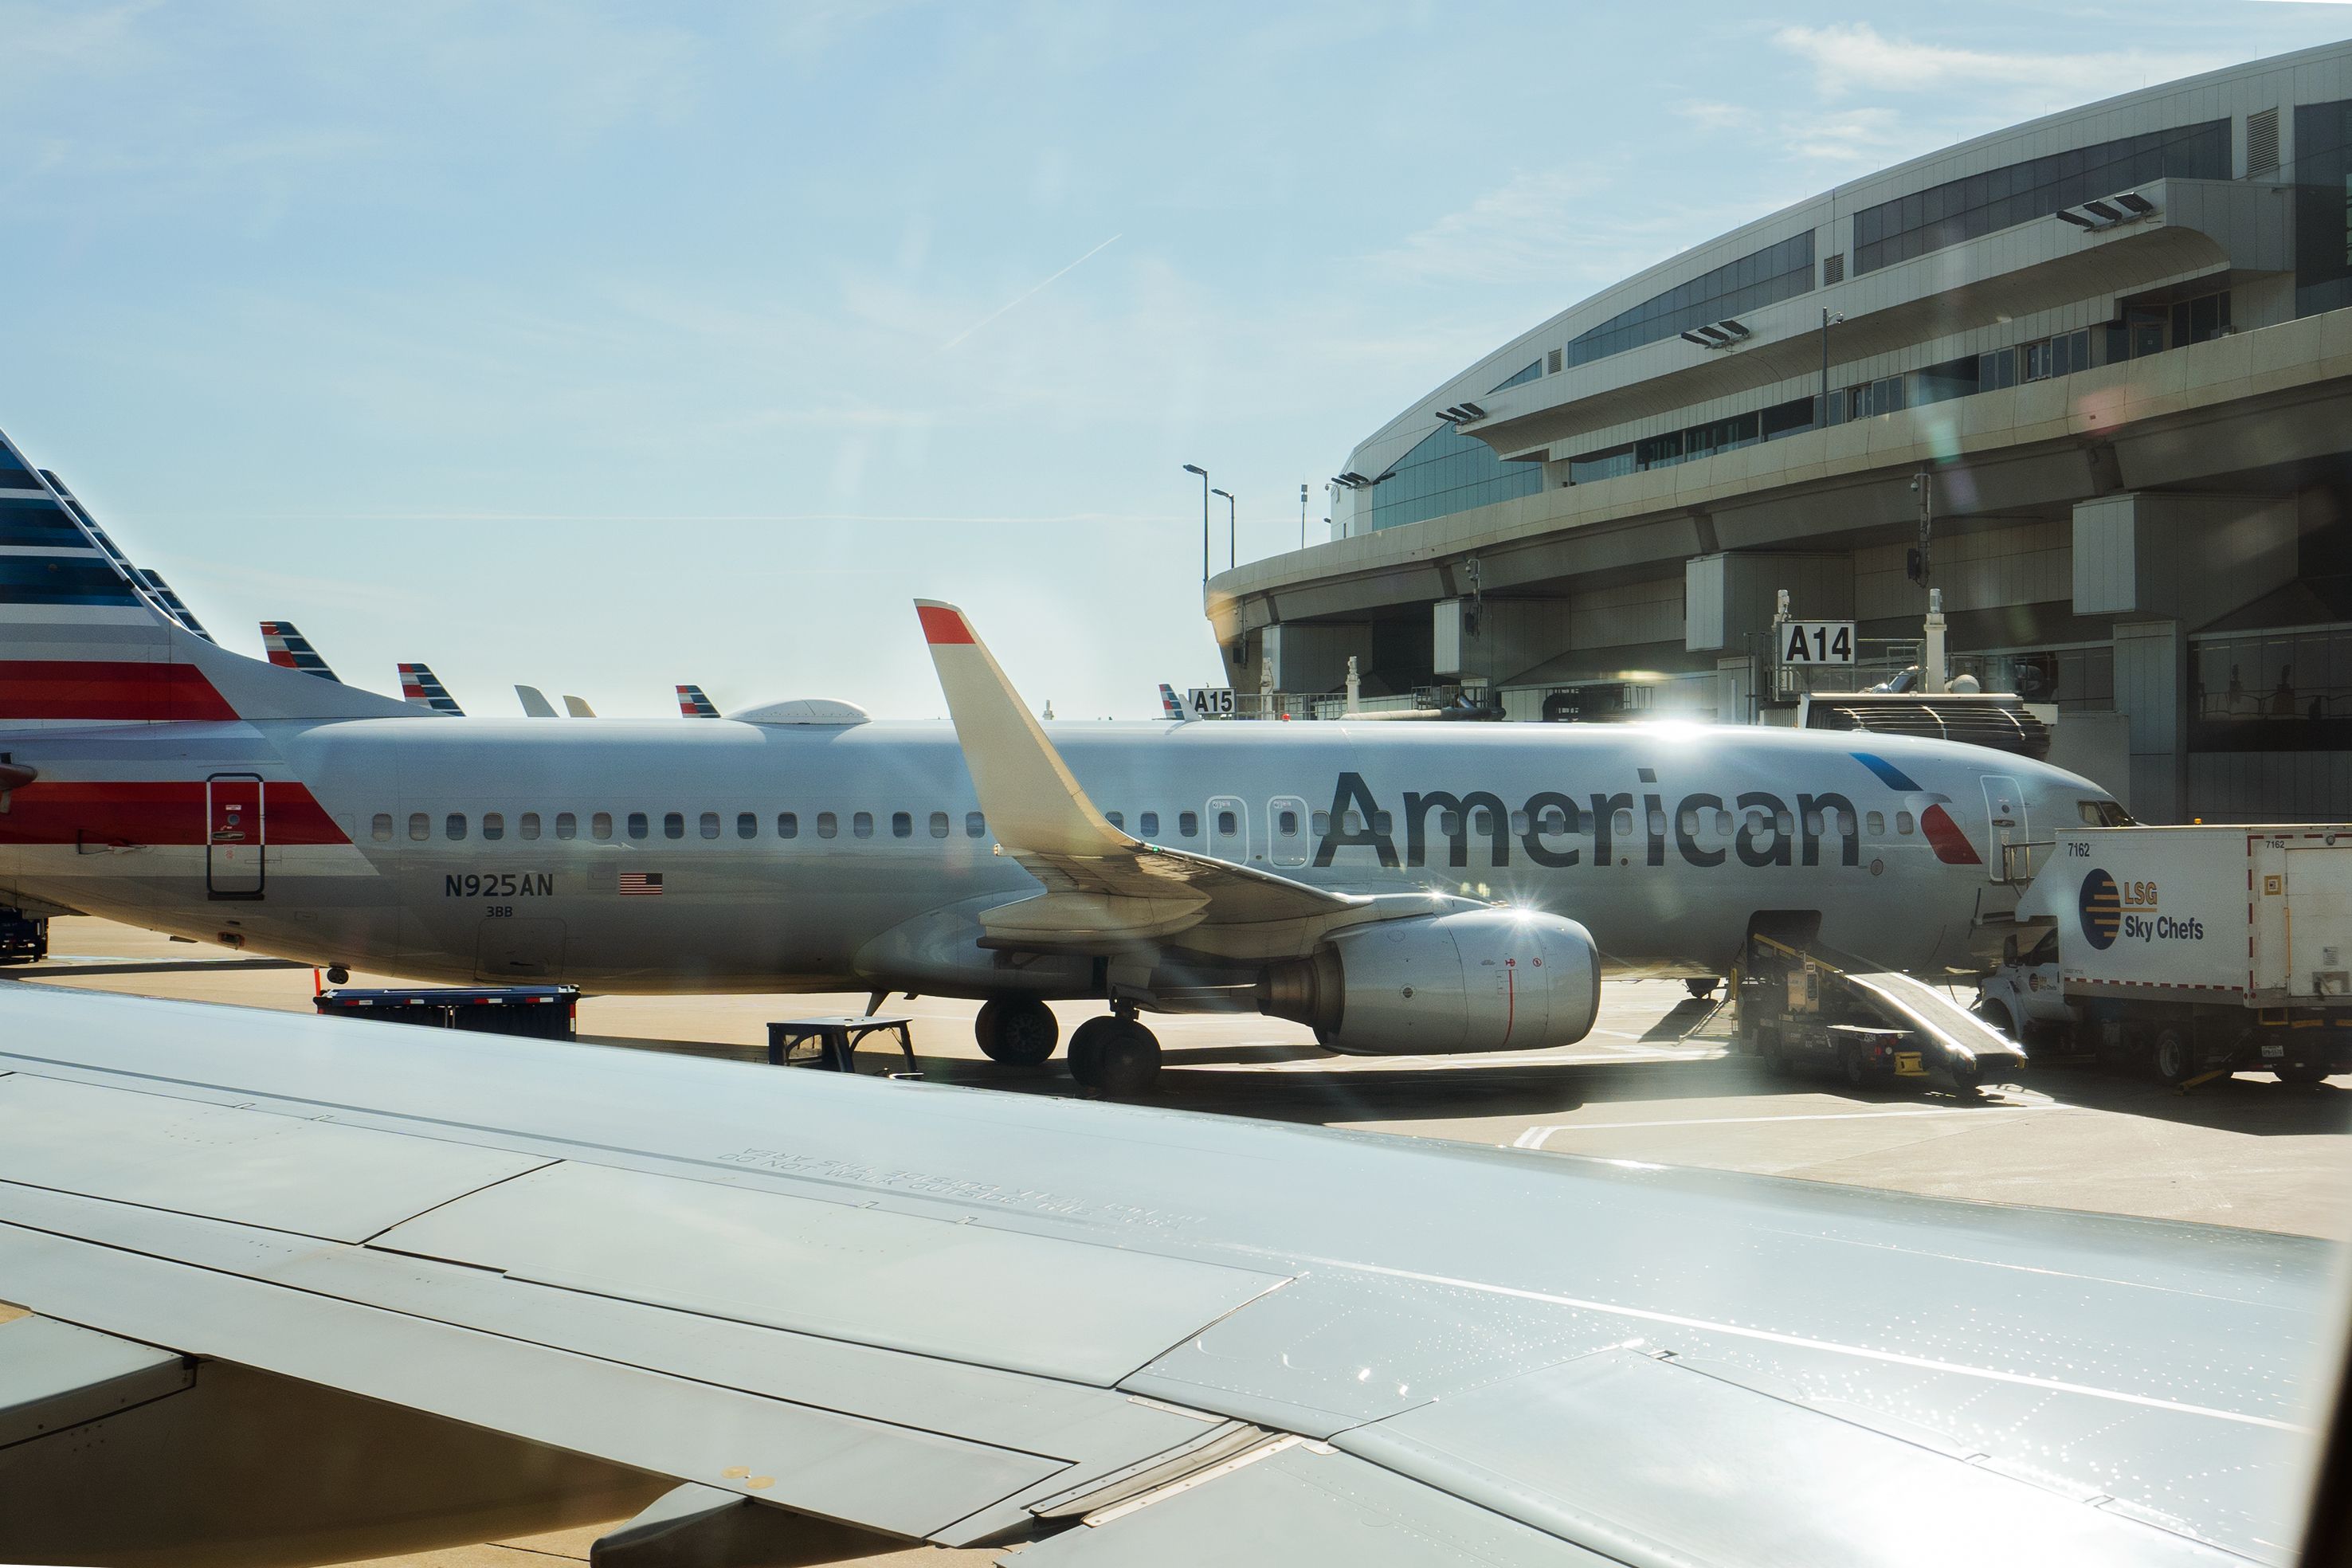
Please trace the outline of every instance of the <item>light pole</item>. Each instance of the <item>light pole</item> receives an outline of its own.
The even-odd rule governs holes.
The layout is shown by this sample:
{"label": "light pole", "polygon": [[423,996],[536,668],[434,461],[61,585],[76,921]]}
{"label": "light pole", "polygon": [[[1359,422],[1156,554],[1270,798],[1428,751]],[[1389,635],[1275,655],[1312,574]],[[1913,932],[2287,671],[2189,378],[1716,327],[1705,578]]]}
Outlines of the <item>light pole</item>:
{"label": "light pole", "polygon": [[1301,522],[1301,545],[1302,551],[1307,547],[1307,534],[1308,504],[1308,485],[1303,481],[1300,486]]}
{"label": "light pole", "polygon": [[1237,553],[1235,548],[1235,541],[1237,537],[1237,526],[1235,521],[1235,499],[1231,492],[1218,488],[1213,493],[1229,500],[1229,569],[1237,564]]}
{"label": "light pole", "polygon": [[1830,352],[1829,329],[1834,324],[1842,323],[1845,319],[1843,313],[1833,313],[1823,307],[1822,327],[1822,355],[1820,406],[1819,420],[1821,426],[1826,428],[1831,422],[1829,404],[1830,390],[1829,378],[1829,363]]}
{"label": "light pole", "polygon": [[1209,536],[1209,473],[1204,468],[1188,463],[1182,466],[1184,470],[1200,477],[1202,488],[1202,584],[1205,590],[1210,575]]}

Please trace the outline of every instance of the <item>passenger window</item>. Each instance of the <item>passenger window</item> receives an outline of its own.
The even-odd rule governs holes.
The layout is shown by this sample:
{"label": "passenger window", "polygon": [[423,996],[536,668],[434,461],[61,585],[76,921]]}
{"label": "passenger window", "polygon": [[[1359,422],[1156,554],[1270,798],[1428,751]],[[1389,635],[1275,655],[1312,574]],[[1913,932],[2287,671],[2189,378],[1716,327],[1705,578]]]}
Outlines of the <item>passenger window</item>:
{"label": "passenger window", "polygon": [[498,840],[503,838],[504,826],[502,814],[487,812],[481,821],[481,836],[486,840]]}
{"label": "passenger window", "polygon": [[592,833],[594,839],[608,840],[614,837],[614,822],[610,813],[600,812],[593,815],[592,821]]}
{"label": "passenger window", "polygon": [[967,813],[965,823],[965,831],[968,837],[977,839],[986,837],[987,831],[984,815],[979,812]]}
{"label": "passenger window", "polygon": [[409,837],[415,841],[424,841],[429,838],[429,816],[423,813],[411,814],[408,827]]}
{"label": "passenger window", "polygon": [[684,815],[676,811],[665,814],[664,824],[665,837],[671,839],[683,839],[685,833]]}
{"label": "passenger window", "polygon": [[1387,811],[1377,811],[1374,816],[1375,829],[1381,836],[1389,836],[1393,834],[1393,814]]}
{"label": "passenger window", "polygon": [[1774,814],[1773,821],[1777,831],[1783,837],[1792,837],[1795,830],[1795,823],[1792,814],[1784,809]]}
{"label": "passenger window", "polygon": [[871,813],[861,811],[853,815],[853,832],[856,837],[865,838],[872,837],[874,829],[874,819]]}
{"label": "passenger window", "polygon": [[776,830],[779,837],[788,839],[796,837],[798,830],[797,815],[789,811],[778,814]]}
{"label": "passenger window", "polygon": [[1216,830],[1222,837],[1234,837],[1238,832],[1236,815],[1230,811],[1222,811],[1217,815]]}
{"label": "passenger window", "polygon": [[1279,813],[1277,818],[1277,828],[1279,833],[1285,837],[1295,836],[1298,830],[1298,818],[1296,810],[1286,809]]}
{"label": "passenger window", "polygon": [[629,838],[642,840],[649,835],[649,821],[647,815],[641,811],[627,815],[627,831]]}
{"label": "passenger window", "polygon": [[1914,829],[1914,821],[1911,814],[1907,811],[1898,811],[1895,815],[1895,828],[1898,836],[1910,836]]}
{"label": "passenger window", "polygon": [[1178,831],[1180,837],[1187,838],[1196,837],[1199,834],[1199,820],[1196,813],[1187,811],[1180,813],[1178,820]]}
{"label": "passenger window", "polygon": [[707,811],[700,814],[698,821],[699,835],[704,840],[717,839],[720,834],[720,821],[718,812]]}
{"label": "passenger window", "polygon": [[1310,832],[1318,838],[1328,836],[1329,829],[1329,813],[1317,810],[1310,815]]}
{"label": "passenger window", "polygon": [[929,829],[930,837],[936,839],[943,839],[949,837],[950,829],[950,818],[945,812],[932,812],[929,818]]}
{"label": "passenger window", "polygon": [[1881,811],[1873,810],[1867,814],[1865,818],[1867,834],[1873,837],[1883,837],[1885,826],[1884,815]]}
{"label": "passenger window", "polygon": [[1547,834],[1562,834],[1570,831],[1565,811],[1558,805],[1551,805],[1545,808],[1538,820],[1538,832]]}
{"label": "passenger window", "polygon": [[830,839],[837,836],[837,818],[835,813],[828,812],[819,813],[816,819],[817,835],[822,838]]}
{"label": "passenger window", "polygon": [[1154,838],[1160,834],[1160,822],[1157,812],[1146,812],[1141,814],[1139,825],[1140,835],[1146,838]]}
{"label": "passenger window", "polygon": [[577,821],[575,814],[569,812],[559,813],[555,820],[555,833],[558,839],[568,840],[575,838],[577,832]]}
{"label": "passenger window", "polygon": [[445,818],[445,837],[450,840],[462,840],[467,837],[467,826],[466,815],[459,813],[450,813]]}
{"label": "passenger window", "polygon": [[739,813],[736,823],[736,830],[739,839],[751,839],[756,837],[758,830],[758,821],[755,814],[749,812]]}
{"label": "passenger window", "polygon": [[537,840],[541,836],[541,827],[540,816],[536,813],[524,813],[519,820],[519,836],[525,840]]}
{"label": "passenger window", "polygon": [[911,814],[902,811],[892,814],[892,833],[895,837],[903,838],[910,837],[912,833],[912,820]]}
{"label": "passenger window", "polygon": [[1804,818],[1805,826],[1807,833],[1817,838],[1824,835],[1825,828],[1823,814],[1819,809],[1806,812]]}
{"label": "passenger window", "polygon": [[1647,822],[1649,830],[1652,836],[1663,838],[1667,829],[1667,817],[1663,808],[1653,808],[1647,812]]}
{"label": "passenger window", "polygon": [[1622,838],[1630,837],[1633,831],[1633,817],[1631,809],[1621,808],[1614,815],[1613,826],[1615,837]]}
{"label": "passenger window", "polygon": [[1734,829],[1733,816],[1728,810],[1718,810],[1714,813],[1716,833],[1719,837],[1728,838],[1733,836]]}
{"label": "passenger window", "polygon": [[1106,820],[1114,827],[1124,831],[1125,824],[1122,813],[1114,811],[1105,813]]}
{"label": "passenger window", "polygon": [[393,816],[389,814],[379,813],[374,815],[372,824],[372,837],[378,841],[390,841],[394,836]]}
{"label": "passenger window", "polygon": [[1700,831],[1700,815],[1696,809],[1686,808],[1680,812],[1679,830],[1684,836],[1695,838]]}
{"label": "passenger window", "polygon": [[1362,831],[1362,816],[1360,812],[1351,809],[1345,814],[1344,821],[1347,833],[1352,836],[1360,835]]}
{"label": "passenger window", "polygon": [[1447,837],[1456,837],[1461,831],[1461,819],[1458,813],[1452,811],[1444,811],[1440,814],[1440,832]]}

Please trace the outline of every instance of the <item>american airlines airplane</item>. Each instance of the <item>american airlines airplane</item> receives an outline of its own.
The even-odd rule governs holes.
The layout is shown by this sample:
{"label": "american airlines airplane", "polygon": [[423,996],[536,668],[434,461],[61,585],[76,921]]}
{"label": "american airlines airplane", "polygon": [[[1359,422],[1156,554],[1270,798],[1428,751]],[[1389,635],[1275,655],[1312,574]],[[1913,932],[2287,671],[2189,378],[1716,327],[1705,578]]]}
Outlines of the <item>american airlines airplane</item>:
{"label": "american airlines airplane", "polygon": [[681,718],[720,718],[719,710],[697,684],[688,683],[675,686]]}
{"label": "american airlines airplane", "polygon": [[396,668],[404,700],[408,704],[449,716],[463,717],[465,712],[429,666],[421,662],[400,662]]}
{"label": "american airlines airplane", "polygon": [[331,680],[339,679],[334,671],[292,623],[285,621],[262,621],[259,626],[268,662],[280,668],[297,669]]}
{"label": "american airlines airplane", "polygon": [[1251,1009],[1307,1024],[1331,1050],[1383,1055],[1538,1049],[1575,1041],[1591,1026],[1601,973],[1724,975],[1762,928],[1912,974],[1971,965],[1980,909],[2004,906],[2003,843],[2120,811],[2105,791],[2068,773],[1984,749],[1893,737],[1696,726],[1093,723],[1044,729],[953,606],[918,607],[953,722],[877,722],[846,703],[790,701],[719,720],[546,724],[438,713],[235,655],[185,630],[95,542],[68,505],[0,440],[0,764],[13,804],[0,817],[0,900],[75,910],[257,952],[449,982],[566,980],[597,992],[908,991],[982,998],[979,1043],[994,1060],[1035,1065],[1058,1045],[1048,999],[1097,998],[1108,1008],[1070,1040],[1073,1075],[1114,1093],[1148,1086],[1160,1055],[1141,1013]]}

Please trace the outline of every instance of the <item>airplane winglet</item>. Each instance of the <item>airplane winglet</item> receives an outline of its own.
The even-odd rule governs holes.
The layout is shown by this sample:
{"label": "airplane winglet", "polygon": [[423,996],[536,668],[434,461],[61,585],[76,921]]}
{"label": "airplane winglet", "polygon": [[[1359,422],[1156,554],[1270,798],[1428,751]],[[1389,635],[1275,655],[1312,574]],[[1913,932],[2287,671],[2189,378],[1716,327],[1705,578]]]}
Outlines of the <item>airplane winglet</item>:
{"label": "airplane winglet", "polygon": [[919,599],[915,605],[981,805],[993,837],[1008,849],[1086,858],[1134,851],[1143,846],[1108,822],[1086,795],[1034,718],[959,607]]}

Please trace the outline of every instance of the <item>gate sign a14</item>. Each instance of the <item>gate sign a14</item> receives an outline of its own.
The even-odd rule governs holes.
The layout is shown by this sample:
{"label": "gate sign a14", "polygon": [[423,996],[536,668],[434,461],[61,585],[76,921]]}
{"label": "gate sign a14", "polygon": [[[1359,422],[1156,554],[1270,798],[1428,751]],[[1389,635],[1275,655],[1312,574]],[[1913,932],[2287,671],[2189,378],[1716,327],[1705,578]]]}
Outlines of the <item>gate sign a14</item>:
{"label": "gate sign a14", "polygon": [[1780,661],[1785,665],[1853,665],[1855,661],[1854,623],[1851,621],[1790,621],[1780,625],[1778,646]]}

